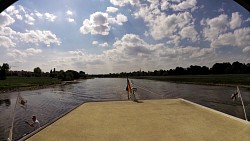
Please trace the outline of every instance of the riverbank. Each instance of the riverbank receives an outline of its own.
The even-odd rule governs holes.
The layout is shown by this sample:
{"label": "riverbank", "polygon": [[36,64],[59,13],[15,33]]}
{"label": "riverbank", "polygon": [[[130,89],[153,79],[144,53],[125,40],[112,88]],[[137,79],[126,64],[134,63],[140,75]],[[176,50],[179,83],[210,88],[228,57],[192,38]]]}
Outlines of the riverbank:
{"label": "riverbank", "polygon": [[151,80],[164,81],[178,83],[196,84],[201,85],[209,85],[228,86],[238,86],[236,85],[243,87],[250,88],[250,74],[226,74],[222,75],[188,75],[170,76],[146,76],[134,77],[132,78],[139,79],[144,79]]}
{"label": "riverbank", "polygon": [[48,87],[52,87],[57,85],[61,85],[62,83],[62,81],[56,78],[44,77],[7,77],[7,79],[5,80],[0,80],[0,93],[10,92],[17,91],[31,90],[47,88]]}

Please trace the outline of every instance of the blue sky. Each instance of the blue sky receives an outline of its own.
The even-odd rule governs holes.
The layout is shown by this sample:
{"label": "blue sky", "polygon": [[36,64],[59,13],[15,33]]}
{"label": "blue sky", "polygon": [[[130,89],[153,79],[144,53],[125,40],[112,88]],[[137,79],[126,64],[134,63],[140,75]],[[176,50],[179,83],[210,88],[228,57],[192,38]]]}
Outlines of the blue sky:
{"label": "blue sky", "polygon": [[10,64],[12,70],[25,70],[32,71],[35,67],[39,67],[44,71],[49,71],[50,69],[63,70],[73,69],[78,71],[82,70],[89,74],[104,73],[126,72],[139,70],[150,71],[161,69],[171,69],[178,66],[185,67],[192,65],[196,65],[212,67],[215,62],[231,62],[238,61],[244,63],[250,63],[250,13],[232,0],[142,0],[46,0],[42,1],[24,0],[20,0],[14,4],[0,14],[0,64],[6,62]]}

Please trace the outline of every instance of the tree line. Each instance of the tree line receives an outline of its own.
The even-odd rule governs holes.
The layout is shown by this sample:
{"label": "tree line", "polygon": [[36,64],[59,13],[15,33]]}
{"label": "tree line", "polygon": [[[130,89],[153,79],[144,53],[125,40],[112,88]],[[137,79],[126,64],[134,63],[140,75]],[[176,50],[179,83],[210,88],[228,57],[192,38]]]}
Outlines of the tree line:
{"label": "tree line", "polygon": [[81,71],[78,72],[74,70],[70,70],[64,71],[65,70],[56,71],[55,68],[50,70],[50,72],[44,72],[38,67],[34,68],[33,72],[25,71],[10,71],[10,67],[7,63],[3,63],[2,67],[0,64],[0,80],[5,80],[7,76],[14,76],[33,77],[31,76],[40,77],[46,77],[57,78],[64,81],[68,81],[81,78],[92,77],[112,77],[143,76],[161,76],[182,75],[199,75],[220,74],[250,74],[250,63],[245,64],[237,61],[232,63],[227,62],[219,63],[215,63],[210,69],[206,66],[191,65],[191,66],[186,68],[180,67],[176,67],[175,69],[163,70],[162,69],[153,71],[137,71],[126,73],[128,72],[114,73],[104,74],[90,75],[86,75],[85,72]]}
{"label": "tree line", "polygon": [[219,74],[250,74],[250,63],[244,64],[237,61],[232,63],[226,62],[220,63],[216,63],[210,68],[206,66],[191,65],[191,66],[186,68],[180,67],[176,67],[175,69],[163,70],[162,69],[153,71],[136,71],[127,73],[125,72],[118,73],[100,74],[96,75],[92,75],[92,77],[115,77],[140,76],[162,76],[181,75],[200,75]]}
{"label": "tree line", "polygon": [[74,70],[70,70],[64,71],[65,70],[56,71],[55,67],[52,72],[52,68],[50,71],[51,72],[43,72],[40,67],[38,67],[34,68],[33,72],[29,71],[11,71],[10,68],[9,64],[5,63],[3,63],[2,67],[0,64],[0,80],[4,80],[8,77],[6,76],[12,76],[29,77],[48,77],[55,78],[59,79],[63,81],[69,81],[77,79],[84,79],[88,76],[84,73],[86,72],[80,71],[78,72]]}

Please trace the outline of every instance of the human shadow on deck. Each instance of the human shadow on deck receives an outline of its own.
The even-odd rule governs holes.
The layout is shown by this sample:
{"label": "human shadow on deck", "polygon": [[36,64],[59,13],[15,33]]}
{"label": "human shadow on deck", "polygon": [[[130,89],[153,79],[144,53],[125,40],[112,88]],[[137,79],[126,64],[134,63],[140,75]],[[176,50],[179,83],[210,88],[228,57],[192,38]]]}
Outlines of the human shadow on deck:
{"label": "human shadow on deck", "polygon": [[141,103],[145,103],[143,101],[135,100],[132,102]]}

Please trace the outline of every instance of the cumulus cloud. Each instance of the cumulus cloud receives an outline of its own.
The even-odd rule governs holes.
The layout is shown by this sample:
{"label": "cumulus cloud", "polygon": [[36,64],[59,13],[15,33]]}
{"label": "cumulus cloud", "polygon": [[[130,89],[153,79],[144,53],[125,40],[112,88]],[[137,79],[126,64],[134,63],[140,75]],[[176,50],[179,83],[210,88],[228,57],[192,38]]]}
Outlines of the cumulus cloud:
{"label": "cumulus cloud", "polygon": [[68,9],[66,13],[68,16],[72,16],[73,14],[73,12],[69,10]]}
{"label": "cumulus cloud", "polygon": [[42,50],[41,49],[29,48],[27,50],[26,48],[26,53],[29,55],[34,55],[35,54],[42,53]]}
{"label": "cumulus cloud", "polygon": [[15,49],[11,50],[7,53],[7,55],[12,57],[15,58],[25,58],[29,56],[32,56],[36,54],[42,53],[42,50],[41,49],[29,48],[27,49],[22,51],[22,50]]}
{"label": "cumulus cloud", "polygon": [[96,34],[107,35],[109,34],[110,26],[108,22],[108,14],[106,13],[101,12],[97,12],[90,15],[90,19],[86,19],[83,21],[83,25],[80,29],[80,32],[84,34],[89,34],[87,33]]}
{"label": "cumulus cloud", "polygon": [[48,21],[53,22],[54,22],[57,17],[53,14],[47,13],[47,11],[44,15],[44,16]]}
{"label": "cumulus cloud", "polygon": [[197,32],[194,28],[194,26],[187,26],[183,28],[182,28],[180,32],[180,34],[183,39],[187,38],[192,40],[194,42],[198,40],[198,36],[197,38],[198,34]]}
{"label": "cumulus cloud", "polygon": [[181,2],[175,5],[176,4],[171,5],[170,7],[175,11],[184,11],[188,9],[194,9],[196,7],[197,1],[195,0],[185,0]]}
{"label": "cumulus cloud", "polygon": [[3,11],[0,15],[0,27],[2,27],[10,25],[14,23],[15,21],[11,16],[4,12]]}
{"label": "cumulus cloud", "polygon": [[68,22],[73,23],[71,22],[75,22],[76,21],[72,18],[68,18]]}
{"label": "cumulus cloud", "polygon": [[227,30],[229,25],[227,24],[229,23],[228,20],[228,16],[224,14],[222,14],[218,16],[211,19],[207,19],[202,21],[202,25],[205,25],[205,28],[203,30],[203,35],[206,39],[207,40],[212,41],[218,38],[218,37],[221,33],[225,33]]}
{"label": "cumulus cloud", "polygon": [[35,15],[39,18],[42,19],[43,18],[43,14],[37,11],[35,11]]}
{"label": "cumulus cloud", "polygon": [[8,54],[7,52],[7,55],[12,57],[15,58],[20,58],[27,57],[27,53],[19,50],[17,49],[13,49],[15,50],[11,50]]}
{"label": "cumulus cloud", "polygon": [[98,41],[93,41],[92,43],[93,45],[97,45],[98,43]]}
{"label": "cumulus cloud", "polygon": [[67,21],[70,23],[75,23],[75,19],[73,17],[73,12],[69,10],[68,9],[66,13],[67,17]]}
{"label": "cumulus cloud", "polygon": [[112,49],[106,50],[102,56],[103,60],[112,64],[112,66],[119,65],[117,66],[122,67],[122,64],[126,64],[128,63],[132,66],[140,66],[140,64],[144,64],[144,66],[152,68],[153,67],[158,67],[157,65],[161,64],[165,64],[166,60],[173,60],[171,61],[178,60],[181,55],[181,59],[186,60],[201,58],[203,58],[215,52],[215,49],[211,48],[191,47],[192,46],[182,47],[169,47],[164,44],[160,43],[156,44],[150,44],[144,41],[140,36],[133,34],[127,34],[122,37],[122,38],[115,41]]}
{"label": "cumulus cloud", "polygon": [[106,12],[109,13],[114,13],[118,11],[118,8],[112,7],[107,7]]}
{"label": "cumulus cloud", "polygon": [[16,44],[9,38],[4,36],[0,36],[0,47],[4,47],[8,48],[11,47],[15,47]]}
{"label": "cumulus cloud", "polygon": [[109,47],[109,44],[106,42],[99,44],[99,46],[105,48]]}
{"label": "cumulus cloud", "polygon": [[[191,13],[186,11],[187,12],[178,12],[165,14],[167,13],[163,12],[162,11],[162,10],[166,10],[172,7],[173,7],[172,1],[157,1],[151,0],[146,4],[138,4],[135,6],[139,9],[132,14],[137,18],[142,18],[146,24],[149,28],[148,35],[150,35],[156,40],[160,40],[166,38],[171,39],[175,39],[175,41],[168,41],[177,43],[177,39],[172,37],[177,37],[176,35],[178,34],[182,36],[181,40],[182,39],[187,38],[186,34],[187,30],[191,31],[192,29],[192,34],[195,37],[191,37],[192,41],[196,40],[198,35],[197,32],[194,27],[194,18],[193,18]],[[189,5],[184,4],[180,4],[179,7],[187,8]],[[185,2],[187,3],[191,3],[193,2],[193,5],[196,5],[196,1],[190,1],[189,0]],[[178,10],[181,11],[183,10]],[[188,28],[183,28],[186,27]]]}
{"label": "cumulus cloud", "polygon": [[173,35],[175,33],[186,26],[190,24],[192,20],[192,16],[190,13],[186,12],[184,13],[168,15],[162,14],[156,17],[155,20],[150,22],[150,33],[153,38],[157,40],[165,38],[165,37]]}
{"label": "cumulus cloud", "polygon": [[93,45],[105,48],[109,47],[109,44],[107,42],[101,43],[100,43],[97,41],[93,41],[92,44]]}
{"label": "cumulus cloud", "polygon": [[34,17],[28,14],[25,14],[25,19],[26,17],[25,22],[26,23],[30,25],[34,25],[35,19],[33,18]]}
{"label": "cumulus cloud", "polygon": [[244,48],[243,51],[244,52],[250,52],[250,46],[248,46]]}
{"label": "cumulus cloud", "polygon": [[240,14],[238,12],[234,12],[233,14],[232,12],[232,15],[230,23],[230,28],[233,29],[234,29],[241,26],[242,20]]}
{"label": "cumulus cloud", "polygon": [[243,48],[250,45],[250,29],[249,27],[247,28],[242,28],[235,30],[233,31],[235,32],[230,32],[223,34],[219,35],[219,37],[211,43],[211,46],[215,48],[217,48],[223,46],[232,46],[239,47]]}
{"label": "cumulus cloud", "polygon": [[40,44],[38,43],[42,43],[49,47],[50,46],[52,45],[50,44],[55,44],[60,45],[61,43],[60,39],[56,38],[58,37],[50,31],[33,30],[28,30],[24,33],[22,33],[18,32],[17,34],[20,38],[21,41],[28,43],[32,43],[38,45]]}
{"label": "cumulus cloud", "polygon": [[139,3],[139,0],[110,0],[110,1],[113,5],[120,6],[124,6],[128,4],[135,5]]}
{"label": "cumulus cloud", "polygon": [[77,56],[83,56],[84,54],[84,52],[80,50],[76,50],[78,51],[69,51],[70,54]]}
{"label": "cumulus cloud", "polygon": [[46,12],[47,13],[41,13],[36,10],[33,11],[29,10],[28,10],[24,7],[20,5],[16,5],[18,6],[11,6],[6,9],[6,12],[14,18],[22,21],[23,19],[24,21],[24,22],[30,25],[34,25],[36,20],[38,19],[42,20],[44,19],[50,22],[54,22],[57,17],[56,15]]}
{"label": "cumulus cloud", "polygon": [[127,17],[121,14],[119,14],[114,18],[108,15],[110,14],[106,13],[100,12],[96,12],[90,15],[90,19],[86,19],[83,21],[83,25],[80,29],[80,32],[83,34],[89,34],[87,33],[93,34],[108,35],[111,28],[111,24],[116,24],[121,25],[125,22],[127,21]]}

